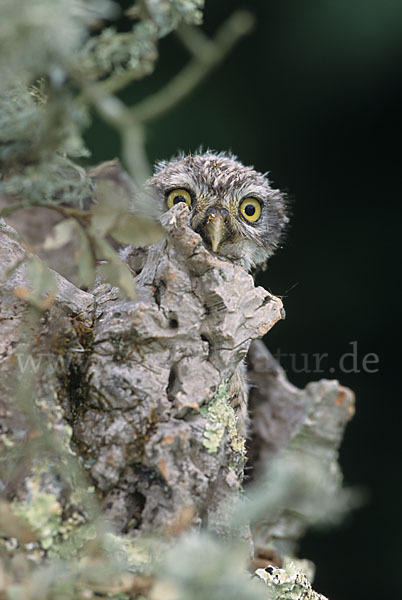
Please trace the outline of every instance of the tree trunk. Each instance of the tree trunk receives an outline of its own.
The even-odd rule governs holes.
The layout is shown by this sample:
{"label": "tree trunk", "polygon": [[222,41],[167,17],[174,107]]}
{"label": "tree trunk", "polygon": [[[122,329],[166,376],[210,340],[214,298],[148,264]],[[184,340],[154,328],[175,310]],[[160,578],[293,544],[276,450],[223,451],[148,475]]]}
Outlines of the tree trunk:
{"label": "tree trunk", "polygon": [[[9,468],[2,485],[10,499],[27,500],[36,480],[41,491],[54,493],[66,520],[75,506],[83,521],[89,517],[91,500],[83,507],[74,495],[74,471],[63,479],[57,476],[66,460],[64,450],[71,447],[91,479],[104,516],[113,523],[116,532],[133,536],[157,531],[166,535],[187,526],[203,526],[220,533],[233,533],[234,500],[242,494],[245,461],[253,483],[263,478],[266,470],[280,454],[287,461],[316,457],[327,473],[324,486],[331,497],[342,483],[336,456],[345,425],[353,413],[353,394],[335,381],[314,382],[301,391],[290,384],[263,344],[258,341],[284,315],[281,301],[258,286],[241,267],[213,256],[188,224],[188,208],[180,203],[162,218],[167,238],[141,255],[142,268],[136,276],[137,301],[121,298],[118,290],[101,280],[87,293],[56,273],[58,289],[46,310],[40,314],[22,299],[30,285],[25,259],[30,256],[15,232],[3,222],[0,232],[1,296],[1,326],[0,353],[2,368],[0,391],[1,439]],[[280,555],[293,555],[310,518],[285,495],[273,511],[253,520],[252,529],[257,548],[257,565],[281,561]],[[37,439],[44,435],[50,429],[53,442],[38,449]],[[248,411],[245,366],[247,353],[250,405]],[[261,548],[274,548],[279,555],[267,559]],[[248,526],[243,520],[238,535],[248,537]]]}

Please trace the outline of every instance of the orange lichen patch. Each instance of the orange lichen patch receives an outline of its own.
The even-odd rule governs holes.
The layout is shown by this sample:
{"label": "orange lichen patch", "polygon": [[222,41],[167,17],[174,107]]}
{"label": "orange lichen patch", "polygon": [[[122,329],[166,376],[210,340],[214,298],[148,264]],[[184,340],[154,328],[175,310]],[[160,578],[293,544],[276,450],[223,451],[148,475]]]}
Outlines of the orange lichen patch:
{"label": "orange lichen patch", "polygon": [[340,388],[340,390],[336,398],[336,402],[338,406],[342,406],[344,403],[346,399],[347,393],[345,389],[344,388]]}
{"label": "orange lichen patch", "polygon": [[249,569],[252,572],[260,568],[266,569],[270,566],[282,567],[282,558],[278,552],[275,549],[267,547],[257,547],[255,550],[254,557],[250,564]]}
{"label": "orange lichen patch", "polygon": [[172,435],[168,435],[163,439],[161,443],[162,445],[166,445],[170,444],[175,440],[175,436]]}
{"label": "orange lichen patch", "polygon": [[45,298],[39,300],[33,297],[29,289],[25,287],[21,286],[16,286],[13,291],[15,295],[20,299],[25,301],[32,306],[40,310],[46,310],[50,308],[54,301],[56,296],[55,293],[50,294]]}
{"label": "orange lichen patch", "polygon": [[183,409],[184,408],[191,408],[195,411],[199,411],[199,405],[198,403],[194,401],[195,402],[185,403],[184,404],[180,402],[179,401],[177,405],[179,410]]}
{"label": "orange lichen patch", "polygon": [[132,320],[131,325],[133,329],[134,329],[138,328],[141,324],[143,319],[143,311],[138,311],[139,314],[136,314]]}
{"label": "orange lichen patch", "polygon": [[167,529],[167,533],[169,537],[181,534],[185,530],[192,524],[194,517],[196,513],[194,506],[188,505],[178,510],[171,521]]}
{"label": "orange lichen patch", "polygon": [[159,460],[158,465],[159,470],[166,482],[168,481],[168,470],[166,461],[163,458]]}
{"label": "orange lichen patch", "polygon": [[25,300],[29,295],[30,292],[28,288],[21,286],[16,286],[13,291],[14,291],[14,293],[18,298],[23,299]]}
{"label": "orange lichen patch", "polygon": [[346,403],[345,410],[351,419],[355,413],[355,409],[354,400],[355,398],[353,392],[344,387],[340,386],[339,391],[336,398],[336,404],[339,406],[344,406]]}

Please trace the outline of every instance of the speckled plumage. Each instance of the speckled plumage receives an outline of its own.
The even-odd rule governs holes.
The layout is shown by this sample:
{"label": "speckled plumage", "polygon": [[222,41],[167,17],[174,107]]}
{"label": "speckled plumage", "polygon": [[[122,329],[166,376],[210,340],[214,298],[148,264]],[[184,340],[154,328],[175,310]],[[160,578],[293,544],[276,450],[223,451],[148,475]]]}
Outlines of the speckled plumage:
{"label": "speckled plumage", "polygon": [[[282,238],[288,219],[286,212],[284,197],[279,190],[272,189],[266,175],[256,172],[253,168],[243,166],[236,157],[225,153],[208,152],[201,154],[187,155],[158,163],[154,176],[148,181],[148,188],[158,207],[158,212],[163,213],[167,210],[166,197],[173,188],[183,188],[191,192],[192,200],[190,221],[193,229],[201,234],[207,246],[211,246],[209,238],[205,231],[206,213],[211,207],[225,208],[229,214],[226,220],[226,233],[217,250],[217,254],[242,264],[247,271],[257,268],[264,268],[268,259],[278,247]],[[249,223],[241,215],[239,209],[240,202],[247,197],[256,198],[261,204],[261,217],[254,223]]]}
{"label": "speckled plumage", "polygon": [[[279,190],[272,189],[266,175],[256,172],[253,168],[243,166],[232,154],[208,152],[202,154],[182,155],[169,161],[164,161],[157,164],[154,174],[146,184],[145,200],[148,204],[147,211],[160,216],[168,210],[168,200],[170,192],[184,190],[191,196],[190,211],[190,226],[200,234],[207,247],[212,251],[213,244],[209,226],[218,219],[222,234],[215,250],[216,254],[243,266],[248,271],[264,268],[268,259],[279,246],[288,221],[284,197]],[[247,386],[244,363],[240,363],[237,370],[230,379],[228,389],[231,405],[237,412],[239,432],[245,437],[247,429]],[[259,201],[261,213],[256,222],[248,222],[240,209],[241,203],[248,198]],[[144,250],[129,248],[121,254],[135,272],[139,272],[144,262]]]}

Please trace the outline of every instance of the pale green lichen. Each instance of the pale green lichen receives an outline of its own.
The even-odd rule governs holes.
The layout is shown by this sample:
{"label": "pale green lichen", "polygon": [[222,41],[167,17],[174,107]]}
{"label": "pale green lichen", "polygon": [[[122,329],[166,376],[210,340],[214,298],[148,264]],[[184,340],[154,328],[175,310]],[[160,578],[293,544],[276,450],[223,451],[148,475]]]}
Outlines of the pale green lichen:
{"label": "pale green lichen", "polygon": [[153,20],[157,25],[159,29],[159,35],[164,36],[175,28],[183,21],[188,24],[196,25],[200,25],[202,21],[202,11],[204,4],[204,0],[146,0],[147,9]]}
{"label": "pale green lichen", "polygon": [[25,520],[32,529],[38,535],[42,549],[47,550],[52,546],[54,539],[58,534],[62,520],[62,508],[55,495],[51,493],[40,491],[37,487],[37,481],[31,480],[32,493],[27,501],[13,503],[13,510],[15,514]]}
{"label": "pale green lichen", "polygon": [[[47,552],[48,556],[63,558],[71,558],[77,555],[87,542],[96,538],[97,532],[95,525],[87,522],[80,509],[84,504],[84,496],[95,492],[93,487],[83,489],[79,487],[73,491],[65,507],[68,511],[68,516],[64,515],[60,497],[61,491],[60,482],[53,472],[53,466],[50,460],[45,460],[39,465],[34,466],[32,475],[26,478],[27,496],[24,501],[16,501],[12,503],[13,512],[19,517],[24,520],[37,535],[39,547]],[[62,442],[69,450],[69,442],[71,435],[71,428],[67,426],[62,430],[63,436]]]}
{"label": "pale green lichen", "polygon": [[76,557],[88,542],[97,538],[97,530],[95,525],[88,523],[77,525],[80,517],[76,514],[64,521],[58,532],[59,535],[54,539],[53,544],[48,554],[49,557],[65,559],[66,560]]}
{"label": "pale green lichen", "polygon": [[[104,534],[102,545],[107,554],[111,556],[122,564],[125,564],[128,571],[133,572],[139,572],[144,573],[145,568],[152,565],[155,549],[152,539],[131,539],[116,535],[110,532]],[[162,548],[162,544],[158,545]]]}
{"label": "pale green lichen", "polygon": [[0,67],[2,74],[0,81],[0,89],[8,86],[9,82],[17,77],[24,82],[31,82],[40,76],[46,76],[59,85],[64,80],[66,73],[76,56],[77,51],[90,34],[89,27],[102,18],[112,18],[116,7],[114,3],[103,0],[89,0],[73,2],[69,0],[18,0],[2,0],[1,5],[0,34]]}
{"label": "pale green lichen", "polygon": [[327,600],[326,597],[314,591],[308,578],[305,573],[298,568],[294,563],[290,562],[283,570],[275,567],[269,567],[269,571],[262,569],[258,569],[254,574],[265,582],[270,592],[272,600]]}
{"label": "pale green lichen", "polygon": [[102,30],[99,35],[92,36],[85,45],[80,54],[81,59],[79,68],[92,77],[101,77],[131,72],[132,79],[139,79],[151,73],[158,56],[157,40],[175,29],[182,22],[195,25],[201,24],[202,18],[203,0],[145,0],[143,8],[135,4],[126,14],[135,20],[131,31],[117,32],[115,27],[111,26]]}
{"label": "pale green lichen", "polygon": [[226,429],[227,430],[232,448],[236,452],[244,454],[244,438],[239,433],[236,413],[229,402],[228,383],[220,384],[215,395],[208,404],[200,409],[202,416],[206,417],[208,421],[205,427],[203,444],[210,454],[217,452]]}

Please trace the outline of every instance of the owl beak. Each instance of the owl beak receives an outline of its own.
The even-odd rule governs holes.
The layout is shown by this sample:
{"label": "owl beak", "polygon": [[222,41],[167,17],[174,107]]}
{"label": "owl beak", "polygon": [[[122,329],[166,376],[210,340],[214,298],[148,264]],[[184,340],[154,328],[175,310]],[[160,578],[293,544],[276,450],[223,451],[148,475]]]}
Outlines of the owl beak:
{"label": "owl beak", "polygon": [[225,219],[219,214],[209,215],[208,221],[205,228],[208,234],[213,252],[217,251],[221,242],[224,238],[226,233],[226,228]]}

